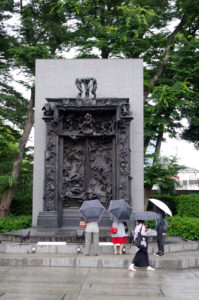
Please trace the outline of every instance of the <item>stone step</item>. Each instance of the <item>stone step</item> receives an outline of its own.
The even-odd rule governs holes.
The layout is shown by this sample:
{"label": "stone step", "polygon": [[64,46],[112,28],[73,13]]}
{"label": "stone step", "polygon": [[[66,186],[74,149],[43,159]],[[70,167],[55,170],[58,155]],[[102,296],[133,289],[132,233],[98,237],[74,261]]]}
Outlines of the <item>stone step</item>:
{"label": "stone step", "polygon": [[[118,268],[123,268],[127,269],[131,262],[134,255],[126,254],[117,256],[108,254],[104,254],[97,256],[91,256],[87,257],[82,254],[60,254],[32,253],[12,253],[0,253],[0,266],[20,266],[59,267],[79,267]],[[190,251],[169,253],[161,257],[157,257],[153,255],[149,255],[149,258],[151,266],[157,269],[181,270],[190,268],[199,267],[199,249],[194,251]]]}
{"label": "stone step", "polygon": [[[73,229],[75,228],[69,228],[65,229],[65,228],[47,230],[43,229],[33,228],[28,228],[26,229],[25,229],[14,231],[4,233],[0,234],[0,241],[9,242],[22,242],[24,241],[32,243],[36,243],[40,241],[64,241],[68,243],[75,243],[84,241],[84,236],[78,236],[79,228]],[[100,228],[100,241],[102,242],[106,242],[110,241],[111,235],[108,231],[108,228]],[[149,242],[154,242],[157,234],[156,230],[150,230]],[[128,243],[131,243],[133,238],[133,230],[129,230],[127,238]],[[164,238],[166,242],[168,237],[164,234]]]}
{"label": "stone step", "polygon": [[[26,244],[2,242],[0,245],[0,253],[29,253],[36,252],[34,253],[59,254],[71,254],[79,252],[84,254],[84,249],[85,247],[84,243],[77,243],[71,244],[73,243],[58,242],[34,243],[28,243]],[[176,238],[169,241],[165,243],[165,253],[181,252],[188,251],[199,250],[199,242],[195,241],[186,241],[176,237]],[[112,243],[108,242],[100,242],[100,254],[113,254],[113,248]],[[136,250],[135,244],[125,244],[125,254],[134,254]],[[149,255],[157,252],[157,243],[149,243],[148,251]]]}

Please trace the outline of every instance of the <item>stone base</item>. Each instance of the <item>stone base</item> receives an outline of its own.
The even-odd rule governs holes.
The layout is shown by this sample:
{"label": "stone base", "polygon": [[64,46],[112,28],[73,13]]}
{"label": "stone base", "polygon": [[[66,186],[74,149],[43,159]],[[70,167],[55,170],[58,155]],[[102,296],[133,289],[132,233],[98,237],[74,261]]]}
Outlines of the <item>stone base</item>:
{"label": "stone base", "polygon": [[[39,213],[37,220],[37,227],[42,229],[58,229],[59,225],[58,226],[58,221],[59,217],[57,211],[44,211]],[[80,217],[78,213],[78,209],[64,209],[62,215],[61,220],[62,218],[62,227],[59,229],[63,228],[67,230],[75,230],[79,229],[80,221]],[[109,213],[106,211],[103,216],[99,224],[100,227],[108,230],[112,223]]]}
{"label": "stone base", "polygon": [[[80,217],[78,213],[78,209],[65,209],[63,210],[62,221],[62,227],[66,229],[75,229],[73,230],[79,229],[80,221]],[[110,218],[110,214],[106,211],[103,215],[103,216],[100,222],[99,223],[100,228],[109,229],[112,223],[112,222]]]}
{"label": "stone base", "polygon": [[56,211],[43,211],[45,212],[40,212],[38,215],[37,222],[37,226],[40,228],[51,229],[58,228],[58,215]]}

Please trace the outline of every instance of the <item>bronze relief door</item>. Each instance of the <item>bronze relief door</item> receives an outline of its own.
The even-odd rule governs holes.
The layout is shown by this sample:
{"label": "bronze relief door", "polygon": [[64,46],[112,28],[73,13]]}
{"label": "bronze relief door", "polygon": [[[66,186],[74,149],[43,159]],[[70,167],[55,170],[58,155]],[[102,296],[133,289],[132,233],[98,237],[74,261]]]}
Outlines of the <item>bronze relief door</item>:
{"label": "bronze relief door", "polygon": [[107,207],[112,199],[123,199],[130,203],[131,199],[130,153],[130,123],[132,119],[132,115],[129,109],[129,100],[124,98],[98,98],[94,99],[66,98],[47,99],[47,104],[43,107],[44,113],[43,118],[46,124],[46,146],[45,167],[44,190],[44,207],[38,216],[38,227],[55,228],[61,227],[76,228],[79,223],[79,217],[76,211],[81,205],[84,200],[95,199],[99,199],[102,204]]}
{"label": "bronze relief door", "polygon": [[78,131],[76,135],[68,135],[67,131],[62,131],[62,136],[60,137],[60,141],[59,178],[59,182],[60,196],[63,208],[79,208],[84,200],[95,199],[99,199],[103,205],[107,207],[111,199],[115,198],[116,194],[116,190],[115,189],[116,185],[115,181],[116,177],[115,170],[115,135],[112,133],[106,134],[96,133],[96,127],[94,126],[94,132],[85,133]]}

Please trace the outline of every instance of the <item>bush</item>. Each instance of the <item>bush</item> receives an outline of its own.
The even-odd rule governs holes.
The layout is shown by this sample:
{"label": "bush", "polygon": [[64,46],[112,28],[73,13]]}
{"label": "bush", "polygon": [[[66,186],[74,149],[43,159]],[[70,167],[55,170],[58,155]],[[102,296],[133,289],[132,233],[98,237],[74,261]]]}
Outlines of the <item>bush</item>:
{"label": "bush", "polygon": [[170,217],[168,218],[169,224],[169,230],[167,231],[167,235],[172,236],[178,236],[186,239],[193,240],[199,240],[199,218],[182,217],[178,216],[173,216],[175,217]]}
{"label": "bush", "polygon": [[32,216],[23,216],[25,215],[18,216],[10,215],[4,218],[0,219],[0,233],[1,233],[18,230],[26,228],[28,228],[32,227]]}
{"label": "bush", "polygon": [[150,221],[146,221],[145,223],[148,227],[148,228],[152,229],[156,229],[156,221],[154,220]]}
{"label": "bush", "polygon": [[187,195],[181,195],[177,197],[177,207],[178,215],[186,217],[199,217],[199,194],[191,194]]}
{"label": "bush", "polygon": [[15,196],[14,197],[11,206],[10,210],[12,214],[17,215],[31,215],[32,213],[32,198],[33,168],[31,161],[25,160],[23,160],[22,168],[21,169],[20,174],[16,188]]}
{"label": "bush", "polygon": [[28,216],[32,214],[32,195],[25,194],[23,195],[18,195],[18,192],[17,194],[14,198],[10,209],[10,212],[15,215],[26,215]]}
{"label": "bush", "polygon": [[[169,230],[165,233],[169,236],[177,236],[190,240],[199,240],[199,218],[184,217],[178,216],[180,215],[176,215],[173,217],[166,217],[169,223]],[[147,221],[146,223],[150,229],[156,229],[156,224],[155,220],[151,221]]]}

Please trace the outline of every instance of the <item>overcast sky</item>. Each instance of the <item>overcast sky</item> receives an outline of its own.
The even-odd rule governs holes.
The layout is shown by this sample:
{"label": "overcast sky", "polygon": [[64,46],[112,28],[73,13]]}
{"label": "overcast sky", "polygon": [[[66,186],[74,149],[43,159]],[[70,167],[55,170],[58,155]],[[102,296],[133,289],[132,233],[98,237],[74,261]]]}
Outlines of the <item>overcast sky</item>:
{"label": "overcast sky", "polygon": [[166,156],[171,156],[173,155],[178,157],[179,158],[178,163],[186,166],[192,168],[199,170],[199,150],[196,150],[193,145],[192,143],[189,143],[185,141],[181,140],[167,138],[167,141],[161,145],[161,153]]}

